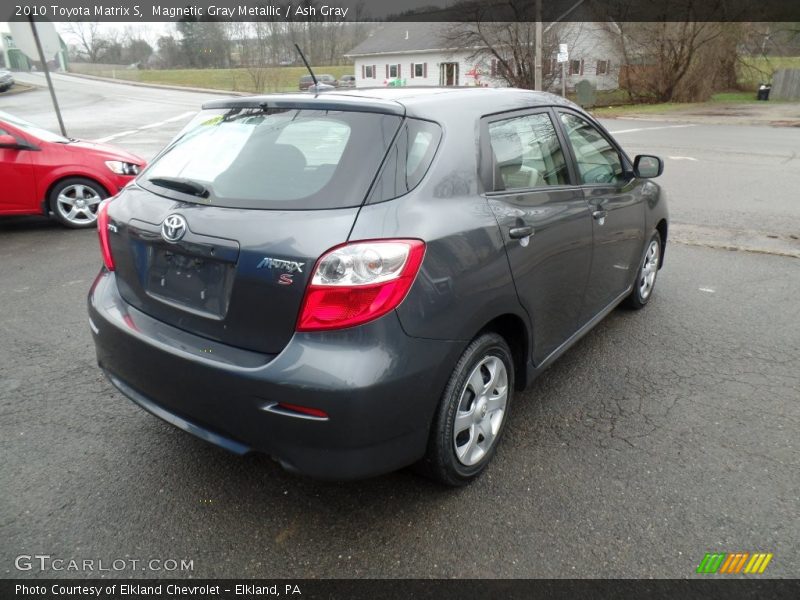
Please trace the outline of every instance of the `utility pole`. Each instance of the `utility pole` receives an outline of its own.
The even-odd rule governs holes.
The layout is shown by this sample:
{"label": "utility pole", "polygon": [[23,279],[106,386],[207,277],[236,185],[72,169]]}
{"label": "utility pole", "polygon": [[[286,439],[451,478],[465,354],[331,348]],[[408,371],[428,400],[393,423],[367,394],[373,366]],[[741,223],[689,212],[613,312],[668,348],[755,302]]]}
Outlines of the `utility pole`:
{"label": "utility pole", "polygon": [[28,20],[29,20],[40,61],[42,64],[51,97],[61,132],[64,137],[68,137],[66,131],[61,114],[50,75],[47,63],[37,29],[34,22],[33,16],[29,15]]}
{"label": "utility pole", "polygon": [[534,71],[534,89],[541,91],[542,89],[542,47],[543,43],[542,39],[543,35],[542,18],[542,0],[536,0],[535,44]]}

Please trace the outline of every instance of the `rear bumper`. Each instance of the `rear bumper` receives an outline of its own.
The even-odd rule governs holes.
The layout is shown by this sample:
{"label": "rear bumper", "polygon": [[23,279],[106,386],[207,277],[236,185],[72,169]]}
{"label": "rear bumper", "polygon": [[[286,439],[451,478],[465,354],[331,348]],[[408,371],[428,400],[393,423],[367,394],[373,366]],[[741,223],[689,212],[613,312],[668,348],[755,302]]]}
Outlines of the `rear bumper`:
{"label": "rear bumper", "polygon": [[[415,462],[424,454],[431,420],[443,388],[462,349],[463,343],[412,338],[403,332],[395,312],[364,326],[335,332],[297,333],[279,355],[271,356],[238,349],[190,334],[154,319],[128,305],[119,297],[114,274],[102,271],[89,294],[89,314],[99,364],[114,385],[143,408],[194,435],[241,455],[252,451],[269,454],[288,469],[321,479],[344,480],[361,478],[388,472]],[[277,414],[268,410],[277,401],[321,409],[330,416],[326,421]]]}

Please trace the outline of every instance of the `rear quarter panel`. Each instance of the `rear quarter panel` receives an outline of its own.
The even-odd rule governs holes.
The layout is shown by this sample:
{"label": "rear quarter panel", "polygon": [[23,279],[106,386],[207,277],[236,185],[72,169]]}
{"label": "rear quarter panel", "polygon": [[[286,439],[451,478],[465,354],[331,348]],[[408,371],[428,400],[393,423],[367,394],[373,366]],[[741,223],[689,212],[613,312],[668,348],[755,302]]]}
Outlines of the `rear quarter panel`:
{"label": "rear quarter panel", "polygon": [[515,292],[501,234],[495,217],[485,197],[477,176],[478,138],[478,119],[471,125],[449,127],[443,122],[443,138],[430,169],[417,188],[399,199],[363,206],[350,236],[351,240],[379,238],[417,238],[426,241],[426,254],[420,271],[407,297],[397,310],[403,328],[409,335],[434,339],[471,340],[490,320],[511,312],[529,323]]}

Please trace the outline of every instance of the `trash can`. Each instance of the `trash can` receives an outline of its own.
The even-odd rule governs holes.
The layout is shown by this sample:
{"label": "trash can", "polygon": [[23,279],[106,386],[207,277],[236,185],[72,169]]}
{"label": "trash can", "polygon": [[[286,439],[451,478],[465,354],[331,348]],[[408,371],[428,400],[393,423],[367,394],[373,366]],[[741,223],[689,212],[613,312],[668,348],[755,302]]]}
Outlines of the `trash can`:
{"label": "trash can", "polygon": [[769,96],[771,88],[771,85],[762,83],[759,87],[757,93],[757,101],[765,101],[769,100]]}

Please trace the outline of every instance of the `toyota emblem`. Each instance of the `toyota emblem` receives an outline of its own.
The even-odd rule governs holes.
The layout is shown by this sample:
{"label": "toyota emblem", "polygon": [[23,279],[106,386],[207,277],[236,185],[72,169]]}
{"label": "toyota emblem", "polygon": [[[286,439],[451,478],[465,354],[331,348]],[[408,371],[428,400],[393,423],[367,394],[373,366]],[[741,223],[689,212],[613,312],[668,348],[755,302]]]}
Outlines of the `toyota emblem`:
{"label": "toyota emblem", "polygon": [[162,237],[169,242],[177,242],[184,236],[187,230],[187,225],[186,221],[181,215],[173,214],[164,219],[161,229]]}

